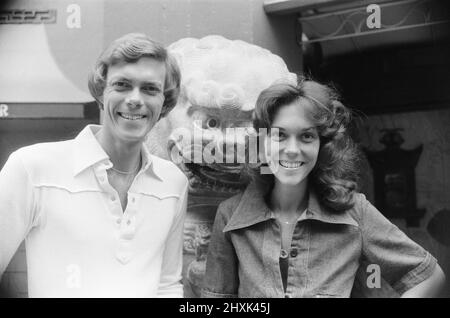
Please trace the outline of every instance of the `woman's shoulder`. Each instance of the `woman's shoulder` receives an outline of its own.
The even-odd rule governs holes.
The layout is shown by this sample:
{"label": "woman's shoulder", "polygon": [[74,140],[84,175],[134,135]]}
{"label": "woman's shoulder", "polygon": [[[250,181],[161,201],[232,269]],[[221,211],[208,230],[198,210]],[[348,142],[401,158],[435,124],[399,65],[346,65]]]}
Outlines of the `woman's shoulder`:
{"label": "woman's shoulder", "polygon": [[357,192],[354,194],[353,201],[354,203],[352,208],[348,210],[352,217],[361,225],[368,216],[382,216],[381,212],[379,212],[366,196],[366,195],[362,193]]}
{"label": "woman's shoulder", "polygon": [[241,201],[244,193],[244,191],[240,191],[229,198],[221,202],[218,207],[218,213],[221,213],[229,217],[233,214],[233,212],[237,207]]}
{"label": "woman's shoulder", "polygon": [[268,208],[264,199],[266,189],[265,185],[259,184],[255,182],[251,182],[245,189],[222,202],[218,208],[218,213],[227,224],[228,221],[232,222],[232,228],[239,228],[248,226],[258,220],[267,216]]}
{"label": "woman's shoulder", "polygon": [[355,192],[353,196],[354,207],[353,205],[353,207],[357,209],[361,209],[368,203],[368,199],[366,198],[365,194],[359,192]]}

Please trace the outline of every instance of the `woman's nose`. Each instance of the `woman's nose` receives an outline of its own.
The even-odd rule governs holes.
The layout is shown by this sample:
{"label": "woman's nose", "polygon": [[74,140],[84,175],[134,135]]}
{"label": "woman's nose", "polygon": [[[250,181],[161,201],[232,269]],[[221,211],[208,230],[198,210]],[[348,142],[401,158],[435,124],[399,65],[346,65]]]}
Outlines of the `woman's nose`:
{"label": "woman's nose", "polygon": [[295,155],[300,153],[300,146],[297,141],[296,138],[289,138],[287,141],[287,143],[285,149],[285,153],[288,154],[293,154]]}

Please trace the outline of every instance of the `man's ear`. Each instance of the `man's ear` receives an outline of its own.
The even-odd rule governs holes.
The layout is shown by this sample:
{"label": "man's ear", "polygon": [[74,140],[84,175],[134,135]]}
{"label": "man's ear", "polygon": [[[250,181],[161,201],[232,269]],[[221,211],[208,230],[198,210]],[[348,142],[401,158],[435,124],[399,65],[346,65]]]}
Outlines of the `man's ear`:
{"label": "man's ear", "polygon": [[97,102],[99,106],[100,110],[104,110],[103,95],[98,97]]}

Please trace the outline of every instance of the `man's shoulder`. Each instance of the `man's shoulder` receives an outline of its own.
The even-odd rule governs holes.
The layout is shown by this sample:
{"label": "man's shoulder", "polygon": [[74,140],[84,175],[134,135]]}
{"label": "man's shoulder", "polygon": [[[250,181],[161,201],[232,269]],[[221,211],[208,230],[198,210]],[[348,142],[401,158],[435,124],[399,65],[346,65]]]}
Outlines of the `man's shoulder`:
{"label": "man's shoulder", "polygon": [[20,148],[12,153],[9,160],[16,162],[21,165],[28,175],[31,181],[34,185],[49,184],[62,184],[62,180],[66,180],[72,170],[67,168],[71,165],[72,151],[71,140],[64,141],[39,143]]}
{"label": "man's shoulder", "polygon": [[70,151],[72,150],[72,146],[73,140],[65,140],[67,141],[48,142],[35,144],[23,147],[15,151],[15,155],[19,157],[22,161],[25,166],[32,168],[38,166],[47,166],[55,168],[55,164],[59,166],[70,158]]}
{"label": "man's shoulder", "polygon": [[188,182],[186,175],[182,172],[180,168],[171,161],[164,159],[154,155],[150,155],[152,161],[155,166],[156,170],[155,171],[158,176],[165,182],[177,184],[181,184],[186,185]]}

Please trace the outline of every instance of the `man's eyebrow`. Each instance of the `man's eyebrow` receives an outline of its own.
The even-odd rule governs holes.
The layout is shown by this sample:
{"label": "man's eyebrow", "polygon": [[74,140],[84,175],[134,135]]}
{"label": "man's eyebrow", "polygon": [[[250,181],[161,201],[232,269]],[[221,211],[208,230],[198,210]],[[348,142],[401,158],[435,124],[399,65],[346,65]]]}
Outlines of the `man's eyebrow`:
{"label": "man's eyebrow", "polygon": [[144,86],[154,86],[160,89],[162,88],[162,84],[160,82],[154,81],[146,81],[141,84]]}
{"label": "man's eyebrow", "polygon": [[131,81],[127,78],[123,76],[113,76],[109,79],[108,83],[109,82],[117,80],[126,81],[130,82]]}

